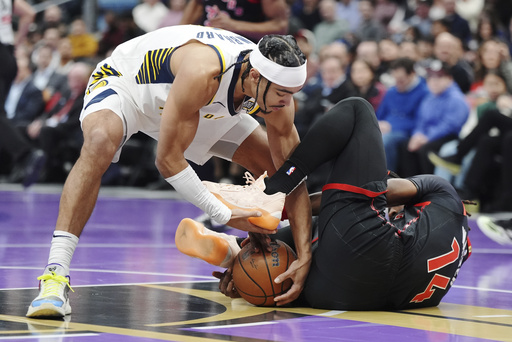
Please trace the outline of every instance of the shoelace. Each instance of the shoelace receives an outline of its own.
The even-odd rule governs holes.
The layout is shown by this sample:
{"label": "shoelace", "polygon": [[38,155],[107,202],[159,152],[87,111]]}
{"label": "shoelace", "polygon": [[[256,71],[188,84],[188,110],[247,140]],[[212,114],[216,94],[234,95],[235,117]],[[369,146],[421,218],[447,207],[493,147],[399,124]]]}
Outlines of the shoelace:
{"label": "shoelace", "polygon": [[[242,185],[228,184],[222,184],[223,188],[226,189],[236,189],[241,187],[245,189],[252,188],[253,188],[257,181],[250,172],[246,171],[244,174],[243,178],[245,179],[246,183],[246,185],[240,186]],[[260,186],[255,186],[259,189],[257,190],[262,190]],[[266,172],[264,173],[265,177],[262,178],[266,178]]]}
{"label": "shoelace", "polygon": [[245,186],[250,186],[255,183],[256,180],[254,178],[250,172],[246,171],[244,174],[243,178],[245,179],[247,185]]}
{"label": "shoelace", "polygon": [[39,280],[43,280],[45,283],[44,289],[42,295],[44,297],[53,295],[60,296],[59,291],[62,283],[63,283],[70,288],[73,293],[74,291],[70,285],[68,278],[57,274],[55,272],[51,272],[51,274],[45,274],[36,278]]}

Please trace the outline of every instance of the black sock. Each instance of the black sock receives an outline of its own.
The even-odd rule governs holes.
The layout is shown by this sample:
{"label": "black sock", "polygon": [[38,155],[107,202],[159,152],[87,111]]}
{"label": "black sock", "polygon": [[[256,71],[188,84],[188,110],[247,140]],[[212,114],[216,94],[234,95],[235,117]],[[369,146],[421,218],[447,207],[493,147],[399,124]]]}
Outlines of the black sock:
{"label": "black sock", "polygon": [[266,187],[264,192],[269,195],[279,192],[284,192],[282,193],[288,194],[294,190],[306,177],[308,173],[303,166],[300,166],[299,163],[295,163],[289,160],[287,160],[279,170],[271,177],[264,179]]}

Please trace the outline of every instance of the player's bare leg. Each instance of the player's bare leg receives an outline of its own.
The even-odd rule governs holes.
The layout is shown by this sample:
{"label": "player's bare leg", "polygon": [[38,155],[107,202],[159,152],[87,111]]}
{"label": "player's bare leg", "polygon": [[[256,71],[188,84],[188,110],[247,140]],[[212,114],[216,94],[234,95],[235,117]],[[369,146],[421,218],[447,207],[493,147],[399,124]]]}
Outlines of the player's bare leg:
{"label": "player's bare leg", "polygon": [[95,206],[101,182],[101,177],[110,165],[111,161],[123,138],[123,128],[121,119],[115,114],[108,110],[102,110],[91,114],[84,119],[82,126],[84,134],[84,142],[80,156],[71,171],[65,183],[61,197],[58,217],[47,266],[42,276],[37,279],[40,280],[39,294],[32,302],[28,309],[27,316],[32,317],[61,317],[71,313],[68,294],[70,288],[69,265],[79,237]]}
{"label": "player's bare leg", "polygon": [[123,128],[121,119],[115,114],[109,110],[103,110],[91,114],[84,119],[82,126],[84,134],[84,143],[79,158],[72,169],[65,183],[60,202],[59,213],[55,230],[67,231],[79,237],[95,206],[101,182],[101,178],[109,166],[123,138]]}

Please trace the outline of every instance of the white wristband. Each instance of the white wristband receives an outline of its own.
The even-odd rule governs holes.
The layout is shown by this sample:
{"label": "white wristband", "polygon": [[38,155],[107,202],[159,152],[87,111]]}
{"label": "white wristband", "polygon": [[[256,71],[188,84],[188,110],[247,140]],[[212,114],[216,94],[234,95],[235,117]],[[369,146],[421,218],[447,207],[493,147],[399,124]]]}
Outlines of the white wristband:
{"label": "white wristband", "polygon": [[214,220],[221,224],[225,224],[231,219],[231,210],[211,193],[206,188],[190,165],[188,165],[185,169],[175,175],[165,179],[170,185],[188,201],[204,211]]}

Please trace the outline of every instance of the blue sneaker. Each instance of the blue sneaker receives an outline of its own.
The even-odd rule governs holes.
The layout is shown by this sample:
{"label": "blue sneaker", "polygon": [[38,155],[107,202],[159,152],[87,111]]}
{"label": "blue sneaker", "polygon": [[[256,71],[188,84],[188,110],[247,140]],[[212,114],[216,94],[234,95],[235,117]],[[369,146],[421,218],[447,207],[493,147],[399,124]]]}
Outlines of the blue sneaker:
{"label": "blue sneaker", "polygon": [[48,264],[43,275],[37,278],[39,281],[39,294],[32,302],[28,309],[26,316],[29,317],[63,317],[71,313],[71,306],[70,306],[68,293],[70,289],[73,291],[70,285],[70,279],[69,275],[64,275],[64,268],[58,264]]}

